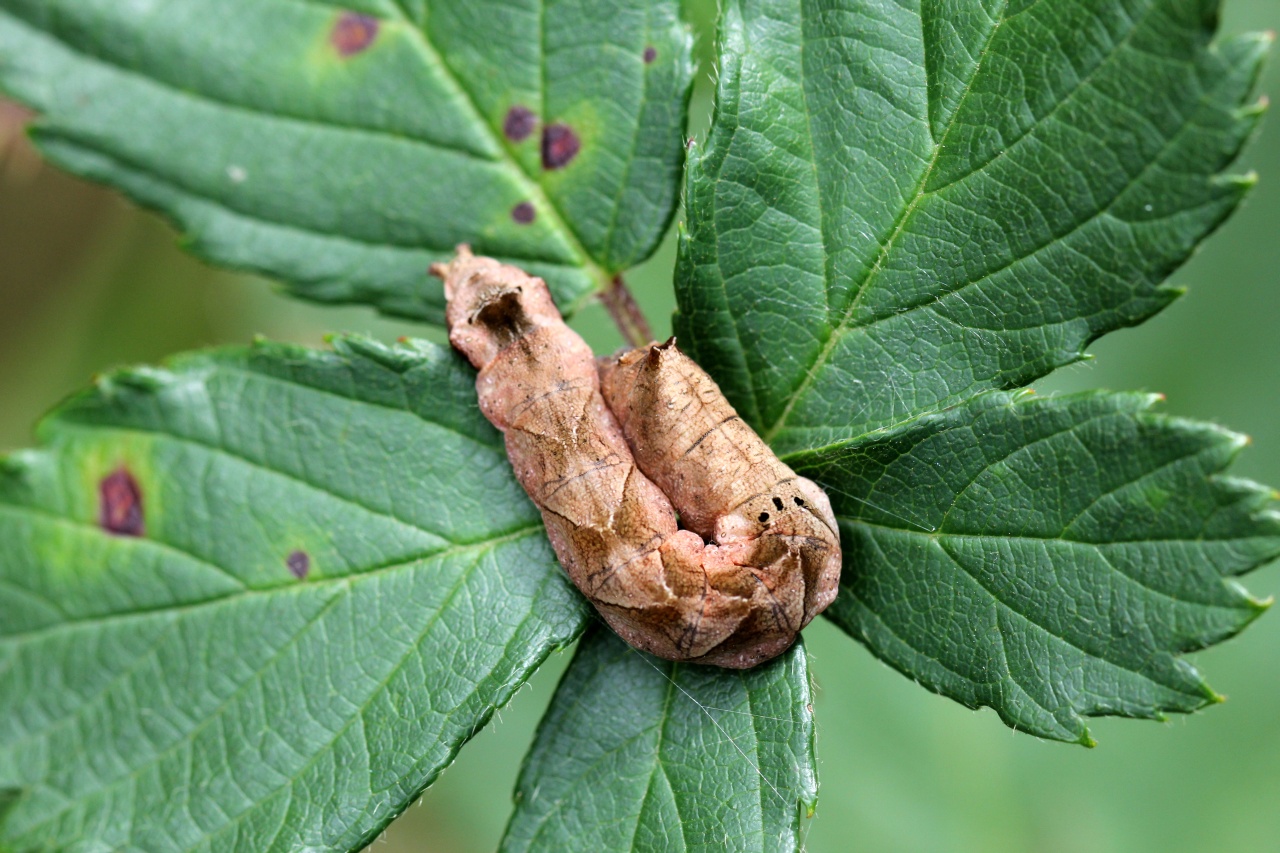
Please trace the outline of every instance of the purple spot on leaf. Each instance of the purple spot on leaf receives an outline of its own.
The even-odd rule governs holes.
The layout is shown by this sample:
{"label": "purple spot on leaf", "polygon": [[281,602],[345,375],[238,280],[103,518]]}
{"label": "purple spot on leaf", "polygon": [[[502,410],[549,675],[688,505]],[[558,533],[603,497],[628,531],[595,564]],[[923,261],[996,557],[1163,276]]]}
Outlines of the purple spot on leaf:
{"label": "purple spot on leaf", "polygon": [[652,46],[648,46],[644,49],[643,58],[645,64],[650,64],[654,62],[657,56],[657,50]]}
{"label": "purple spot on leaf", "polygon": [[333,27],[330,38],[332,45],[342,57],[350,57],[367,49],[375,40],[379,31],[379,20],[372,16],[351,12],[343,12]]}
{"label": "purple spot on leaf", "polygon": [[296,579],[301,580],[306,578],[310,569],[310,560],[309,556],[305,551],[299,550],[295,550],[288,555],[286,559],[286,564],[290,572]]}
{"label": "purple spot on leaf", "polygon": [[99,525],[109,533],[124,536],[139,537],[144,534],[144,520],[141,491],[136,481],[127,469],[121,467],[103,479],[99,485],[100,510],[99,515]]}
{"label": "purple spot on leaf", "polygon": [[511,212],[511,217],[516,223],[524,225],[532,223],[536,217],[536,210],[533,204],[527,201],[523,201],[514,206]]}
{"label": "purple spot on leaf", "polygon": [[520,142],[528,138],[534,131],[537,125],[537,116],[525,106],[515,105],[508,110],[503,123],[503,131],[508,140],[515,142]]}
{"label": "purple spot on leaf", "polygon": [[549,170],[562,168],[572,161],[580,151],[581,144],[578,136],[569,126],[562,124],[553,124],[545,127],[542,136],[542,163],[544,168]]}

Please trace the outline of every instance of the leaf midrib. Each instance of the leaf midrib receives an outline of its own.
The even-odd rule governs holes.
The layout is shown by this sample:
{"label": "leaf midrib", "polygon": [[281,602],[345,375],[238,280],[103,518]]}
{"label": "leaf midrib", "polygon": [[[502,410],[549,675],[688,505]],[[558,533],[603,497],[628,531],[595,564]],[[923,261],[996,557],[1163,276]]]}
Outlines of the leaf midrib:
{"label": "leaf midrib", "polygon": [[[967,684],[976,693],[971,701],[963,698],[953,697],[967,707],[989,707],[1005,719],[1005,707],[998,696],[990,695],[996,685],[992,682],[979,680],[954,668],[945,661],[922,650],[883,619],[881,615],[862,600],[855,598],[855,607],[859,607],[863,618],[873,621],[878,628],[909,649],[911,653],[936,666],[951,676]],[[1078,725],[1075,729],[1066,726],[1051,709],[1047,708],[1033,696],[1005,668],[1010,681],[1017,691],[1054,721],[1060,733],[1078,737],[1081,731],[1087,739],[1088,731],[1079,715],[1072,710],[1070,720]],[[843,621],[824,613],[843,629],[848,630]],[[1001,654],[1008,659],[1002,635],[1001,640]],[[985,700],[979,693],[987,693]]]}
{"label": "leaf midrib", "polygon": [[[420,243],[395,242],[330,231],[300,223],[282,221],[236,207],[225,201],[204,194],[152,169],[148,165],[136,162],[114,152],[110,153],[88,145],[75,134],[48,125],[36,124],[32,130],[46,149],[56,140],[77,152],[88,152],[92,157],[111,163],[113,169],[130,172],[163,185],[167,191],[186,197],[192,204],[205,204],[217,208],[223,215],[247,222],[319,239],[339,241],[364,249],[395,253],[416,253],[452,254],[456,246],[436,246],[424,241]],[[518,266],[529,263],[576,272],[583,271],[590,275],[591,270],[570,260],[537,257],[531,254],[519,257],[496,252],[493,257],[503,262]],[[249,262],[218,262],[230,268],[278,276],[278,271]],[[578,297],[566,307],[566,314],[573,314],[596,291],[590,291]],[[91,179],[102,180],[101,174],[87,174]],[[146,195],[139,194],[140,203],[148,203]],[[422,321],[421,316],[413,315],[408,319]]]}
{"label": "leaf midrib", "polygon": [[[258,683],[265,672],[271,667],[308,631],[321,621],[328,612],[344,599],[340,592],[336,592],[286,640],[250,675],[199,723],[165,748],[149,756],[143,762],[95,789],[90,796],[73,801],[51,815],[46,815],[37,823],[23,829],[28,834],[40,827],[49,825],[61,816],[89,799],[102,796],[157,764],[183,746],[193,741],[194,737],[220,717],[236,698],[252,685]],[[319,759],[329,754],[327,749],[352,725],[397,672],[447,610],[447,603],[465,584],[480,563],[478,558],[459,573],[440,607],[435,610],[414,642],[406,644],[406,651],[396,663],[388,669],[386,677],[371,687],[365,701],[323,748],[319,749],[295,774],[288,777],[288,782],[293,782]],[[213,832],[202,836],[202,841],[214,837],[234,825],[241,815],[262,804],[269,796],[256,799],[249,808],[237,815],[229,816],[226,824]],[[484,551],[496,547],[505,540],[494,540],[467,548]],[[347,577],[334,580],[346,583],[369,578],[369,573],[353,578]],[[151,653],[151,648],[138,657]],[[277,786],[272,794],[284,787]],[[503,539],[519,538],[515,535]]]}
{"label": "leaf midrib", "polygon": [[451,545],[465,544],[450,539],[444,534],[431,530],[410,519],[400,517],[393,512],[368,505],[353,497],[341,494],[307,479],[302,475],[271,466],[230,448],[197,438],[134,424],[87,427],[64,423],[63,428],[68,430],[79,429],[91,434],[106,435],[116,433],[126,436],[150,436],[159,442],[166,441],[201,449],[206,452],[233,460],[254,469],[286,480],[313,492],[371,515],[383,518],[410,530],[431,536]]}
{"label": "leaf midrib", "polygon": [[[1071,639],[1042,624],[1005,601],[999,594],[961,562],[954,557],[939,537],[937,541],[938,549],[955,569],[968,578],[1000,608],[1028,626],[1074,649],[1082,655],[1119,670],[1127,672],[1149,683],[1184,696],[1208,700],[1204,693],[1188,691],[1179,685],[1162,682],[1151,674],[1114,660],[1080,646]],[[1173,654],[1159,649],[1152,649],[1154,654],[1167,653],[1174,661],[1175,667],[1188,666]],[[915,643],[904,641],[919,654],[925,655]],[[1016,682],[1005,657],[1006,674]],[[1068,706],[1071,713],[1078,716],[1081,712],[1072,706]],[[882,559],[889,560],[877,543],[876,548],[880,551]],[[996,632],[1000,637],[1003,645],[1003,632],[997,627]],[[1199,684],[1207,688],[1202,679]],[[1044,706],[1033,698],[1037,705]]]}
{"label": "leaf midrib", "polygon": [[[1118,576],[1150,593],[1175,603],[1231,612],[1253,612],[1254,608],[1243,598],[1238,606],[1179,597],[1171,593],[1151,587],[1136,577],[1115,567],[1114,563],[1106,555],[1107,546],[1132,546],[1174,544],[1183,544],[1202,540],[1176,538],[1131,540],[1121,542],[1099,543],[1069,539],[1059,536],[1041,536],[1030,534],[1013,534],[929,533],[896,527],[892,525],[844,516],[837,516],[837,522],[853,527],[859,527],[907,537],[925,537],[933,540],[945,551],[945,541],[1051,542],[1094,551]],[[1232,543],[1234,539],[1210,540],[1220,544]],[[946,552],[950,560],[956,562],[950,552]]]}
{"label": "leaf midrib", "polygon": [[[408,40],[421,54],[424,62],[440,69],[442,75],[455,89],[471,112],[470,121],[487,132],[498,156],[491,160],[473,152],[386,129],[337,124],[312,117],[267,112],[247,104],[231,102],[203,92],[178,87],[162,79],[137,72],[94,52],[72,44],[49,29],[40,28],[10,10],[0,11],[26,28],[56,42],[72,54],[113,69],[116,73],[137,78],[167,91],[224,109],[241,111],[254,116],[281,121],[292,121],[344,132],[369,134],[450,152],[469,159],[505,167],[548,216],[550,226],[560,234],[578,258],[581,267],[603,288],[612,276],[596,262],[562,212],[540,184],[512,155],[505,143],[481,113],[472,93],[462,85],[453,70],[421,29],[396,5],[396,22],[412,35]],[[337,234],[261,217],[254,212],[237,209],[221,199],[216,199],[122,156],[118,152],[106,156],[162,181],[181,191],[216,204],[242,216],[282,226],[349,239],[349,235]],[[379,247],[441,251],[453,249],[416,244],[400,244],[384,241],[354,240]],[[567,266],[562,260],[531,257],[524,260]],[[85,144],[65,129],[59,128],[57,134],[80,144]],[[317,4],[304,0],[292,0],[302,7],[317,8]],[[329,14],[337,8],[319,4]],[[540,93],[545,98],[545,84]]]}
{"label": "leaf midrib", "polygon": [[541,532],[544,528],[540,522],[472,542],[453,545],[392,560],[343,575],[324,576],[302,582],[288,581],[268,586],[249,586],[220,595],[174,604],[99,615],[76,620],[69,620],[29,631],[0,636],[0,646],[31,642],[63,632],[102,627],[116,622],[175,614],[249,597],[286,593],[303,587],[311,589],[334,585],[349,584],[414,566],[420,563],[446,559],[473,550],[498,547]]}
{"label": "leaf midrib", "polygon": [[[189,88],[169,79],[127,66],[85,44],[72,42],[54,27],[44,28],[11,8],[2,8],[0,15],[16,21],[24,28],[56,43],[69,53],[105,67],[122,76],[140,80],[180,97],[257,117],[310,126],[326,130],[365,134],[424,146],[454,154],[467,159],[490,164],[501,164],[500,159],[472,150],[422,136],[389,128],[354,124],[344,124],[325,118],[300,112],[274,111],[249,103],[232,100],[207,91]],[[291,2],[314,10],[318,6],[305,0],[274,0],[274,2]],[[320,6],[332,12],[336,7]],[[414,30],[410,24],[405,29]]]}
{"label": "leaf midrib", "polygon": [[[503,163],[525,184],[528,191],[540,204],[535,205],[548,213],[552,224],[581,257],[583,267],[596,281],[599,289],[608,285],[613,275],[596,262],[561,209],[546,191],[541,182],[513,156],[504,138],[485,118],[473,94],[444,59],[444,55],[429,38],[424,28],[418,26],[404,14],[403,10],[397,3],[396,8],[399,22],[413,32],[414,36],[411,40],[429,64],[433,59],[443,75],[463,98],[471,111],[472,120],[487,131]],[[539,2],[539,52],[540,78],[539,92],[544,114],[547,88],[545,77],[546,54],[544,37],[546,0]]]}
{"label": "leaf midrib", "polygon": [[[969,96],[973,82],[977,79],[995,36],[1004,24],[1003,15],[1008,6],[1006,0],[1000,11],[1001,18],[992,28],[944,130],[941,138],[934,143],[932,156],[924,168],[913,196],[897,218],[889,236],[881,246],[873,263],[856,287],[853,297],[843,311],[838,322],[829,326],[821,349],[799,385],[789,396],[783,410],[773,424],[766,429],[762,435],[766,443],[772,444],[785,425],[796,403],[809,389],[834,351],[849,321],[880,271],[915,210],[927,194],[926,188],[948,139]],[[922,51],[927,40],[924,24],[924,15],[919,16]],[[922,55],[921,67],[927,77],[927,68]],[[927,106],[924,122],[930,125]],[[809,113],[807,100],[805,106],[806,117]],[[927,94],[929,82],[925,80],[925,90]],[[829,291],[831,281],[829,277],[826,283]]]}
{"label": "leaf midrib", "polygon": [[[914,213],[924,198],[936,194],[942,187],[925,190],[936,169],[940,156],[969,96],[997,34],[1013,19],[1004,17],[1008,5],[1007,0],[1001,7],[1000,20],[993,26],[961,96],[957,101],[941,137],[934,147],[933,155],[923,171],[915,193],[898,218],[890,235],[881,246],[875,261],[858,284],[854,295],[836,323],[825,328],[826,336],[821,349],[795,389],[789,393],[782,411],[772,424],[761,433],[767,443],[773,444],[783,430],[796,405],[813,386],[845,332],[862,327],[848,322],[883,269],[886,261]],[[1036,118],[1018,139],[1024,138],[1067,104],[1105,68],[1109,66],[1125,45],[1130,42],[1157,5],[1152,2],[1133,20],[1124,35],[1114,43],[1105,57],[1074,83],[1071,89],[1063,94],[1048,112]],[[979,169],[985,168],[1014,143],[1004,146],[1000,155],[982,164]],[[1021,15],[1037,4],[1032,4],[1015,15]],[[938,301],[934,299],[923,303],[921,307]],[[925,39],[921,17],[922,45]]]}
{"label": "leaf midrib", "polygon": [[[391,5],[395,12],[395,20],[414,35],[410,40],[423,56],[424,61],[439,68],[442,75],[463,99],[471,111],[471,119],[478,126],[484,128],[499,155],[499,162],[505,165],[522,181],[550,215],[553,225],[580,256],[584,266],[602,288],[609,283],[611,275],[596,263],[559,207],[545,191],[540,181],[514,157],[501,133],[486,120],[471,90],[466,87],[425,31],[426,21],[420,26],[407,13],[401,3],[395,2]],[[546,0],[539,0],[539,55],[540,75],[539,95],[545,114],[546,83],[545,16]],[[316,6],[309,0],[296,0],[303,5]],[[321,4],[327,10],[332,11],[334,7]]]}
{"label": "leaf midrib", "polygon": [[[943,530],[960,499],[985,475],[1031,449],[1086,430],[1091,425],[1121,418],[1137,424],[1154,423],[1173,429],[1181,424],[1178,418],[1153,414],[1145,406],[1128,409],[1117,406],[1099,410],[1040,435],[1031,441],[1017,444],[997,457],[987,459],[963,484],[947,487],[954,493],[947,507],[932,529],[910,530],[885,524],[875,525],[908,533],[936,536],[979,536],[983,534]],[[1230,541],[1221,539],[1206,539],[1202,532],[1196,537],[1124,540],[1112,538],[1105,543],[1070,538],[1065,534],[1102,500],[1178,466],[1191,464],[1224,451],[1223,442],[1235,441],[1237,451],[1243,444],[1238,436],[1217,428],[1213,431],[1202,431],[1204,442],[1153,467],[1143,469],[1134,477],[1112,485],[1095,496],[1064,524],[1059,536],[1036,536],[1028,534],[993,534],[1002,538],[1008,537],[1062,541],[1097,547],[1105,545],[1166,541]],[[1032,412],[1018,413],[1017,406],[1045,406],[1044,398],[1011,401],[993,409],[1006,408],[1019,417],[1036,414]],[[912,450],[929,439],[957,430],[973,431],[977,420],[920,437]],[[851,441],[840,445],[836,450],[854,451],[875,445],[873,442]],[[1140,401],[1138,395],[1115,396],[1106,403],[1149,402],[1152,396]],[[1090,402],[1100,399],[1091,396],[1080,399]],[[851,521],[862,522],[850,516],[837,516]],[[1210,463],[1204,468],[1213,469],[1217,467]],[[822,456],[813,454],[819,462]],[[1220,505],[1215,512],[1225,508]]]}
{"label": "leaf midrib", "polygon": [[[149,536],[137,537],[119,537],[120,541],[141,549],[154,549],[170,557],[187,561],[207,570],[241,588],[247,588],[244,580],[235,576],[222,567],[176,544]],[[60,514],[36,505],[12,503],[0,500],[0,514],[8,513],[19,516],[27,515],[54,525],[68,528],[87,535],[106,535],[101,527],[84,520]],[[9,635],[0,635],[1,643]],[[50,606],[57,606],[55,602],[49,601]],[[32,597],[40,597],[31,591]]]}
{"label": "leaf midrib", "polygon": [[[279,792],[291,786],[318,762],[331,756],[334,744],[358,722],[363,723],[365,714],[373,702],[380,696],[414,653],[420,649],[428,634],[450,611],[449,605],[464,587],[479,564],[481,555],[477,555],[471,564],[462,571],[412,642],[405,643],[404,653],[387,670],[386,675],[369,689],[365,698],[357,708],[351,711],[347,720],[306,762],[286,777],[268,793],[237,813],[224,815],[226,820],[223,826],[205,835],[195,844],[183,852],[188,853],[201,849],[204,843],[220,836],[239,825],[245,817],[259,808]],[[476,695],[481,685],[492,678],[492,671],[488,671],[477,681],[472,684],[464,697],[456,704],[461,705]],[[526,613],[512,633],[513,637],[536,614],[532,611]],[[522,682],[505,685],[508,698]],[[439,745],[442,739],[437,737],[433,745]],[[430,756],[428,751],[417,763]],[[448,719],[452,714],[444,713],[442,717]],[[289,643],[296,642],[296,635]],[[503,697],[499,694],[499,705]]]}

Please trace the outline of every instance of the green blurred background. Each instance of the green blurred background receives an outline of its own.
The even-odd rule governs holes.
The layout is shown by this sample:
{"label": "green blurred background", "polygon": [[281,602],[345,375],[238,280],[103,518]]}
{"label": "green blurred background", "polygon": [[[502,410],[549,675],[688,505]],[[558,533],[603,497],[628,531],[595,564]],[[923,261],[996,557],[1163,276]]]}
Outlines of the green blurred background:
{"label": "green blurred background", "polygon": [[[1235,641],[1194,656],[1229,703],[1163,724],[1108,719],[1095,722],[1096,750],[1046,742],[1009,731],[989,712],[973,712],[930,693],[885,667],[821,619],[806,632],[818,691],[820,802],[807,833],[810,851],[1034,851],[1074,853],[1279,850],[1280,834],[1280,615],[1270,614]],[[323,308],[287,300],[266,282],[206,268],[177,250],[172,229],[107,192],[43,167],[20,134],[25,113],[0,102],[0,451],[28,445],[34,420],[95,373],[119,364],[157,361],[176,351],[228,342],[244,343],[255,334],[321,346],[326,331],[358,331],[389,339],[406,334],[440,338],[438,332],[378,318],[368,310]],[[1175,306],[1142,327],[1116,334],[1092,346],[1096,359],[1036,384],[1040,394],[1097,387],[1162,391],[1171,413],[1218,422],[1255,437],[1233,473],[1280,486],[1280,350],[1276,349],[1280,275],[1280,121],[1274,115],[1241,164],[1260,172],[1262,181],[1244,209],[1173,279],[1190,290]],[[519,763],[570,653],[556,657],[463,752],[460,759],[373,849],[380,851],[491,851],[501,836]],[[669,245],[630,280],[660,337],[669,331],[673,247]],[[1228,0],[1223,29],[1231,33],[1280,26],[1277,0]],[[601,309],[592,307],[574,322],[599,351],[620,344]],[[1260,597],[1280,592],[1280,566],[1270,566],[1247,580]],[[705,29],[711,5],[693,0],[690,16]],[[1273,65],[1262,91],[1280,93],[1280,65]],[[706,125],[705,74],[694,126]]]}

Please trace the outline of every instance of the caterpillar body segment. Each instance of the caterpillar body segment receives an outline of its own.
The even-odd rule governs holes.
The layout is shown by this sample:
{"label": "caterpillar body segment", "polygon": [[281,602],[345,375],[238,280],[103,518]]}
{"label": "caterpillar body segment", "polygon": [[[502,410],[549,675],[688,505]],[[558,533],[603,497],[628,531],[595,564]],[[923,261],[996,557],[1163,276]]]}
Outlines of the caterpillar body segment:
{"label": "caterpillar body segment", "polygon": [[719,547],[720,555],[752,575],[759,582],[753,594],[753,616],[740,630],[794,634],[833,601],[837,592],[842,559],[837,526],[828,498],[817,485],[793,472],[735,412],[711,377],[675,346],[674,339],[662,345],[652,345],[601,361],[602,395],[617,418],[641,470],[661,489],[679,514],[682,525]]}
{"label": "caterpillar body segment", "polygon": [[584,341],[563,322],[542,280],[461,247],[454,261],[431,268],[445,283],[450,342],[479,369],[476,384],[481,412],[501,431],[517,479],[541,512],[552,545],[566,573],[611,627],[631,645],[667,659],[746,669],[788,649],[799,630],[834,597],[841,557],[828,501],[817,486],[791,472],[733,412],[710,378],[672,345],[647,347],[598,364]]}

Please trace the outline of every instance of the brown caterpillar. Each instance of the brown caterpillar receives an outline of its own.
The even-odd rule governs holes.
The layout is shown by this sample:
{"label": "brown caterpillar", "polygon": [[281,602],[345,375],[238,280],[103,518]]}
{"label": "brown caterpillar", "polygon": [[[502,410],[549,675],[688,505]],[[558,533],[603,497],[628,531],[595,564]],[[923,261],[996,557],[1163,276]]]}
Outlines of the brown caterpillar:
{"label": "brown caterpillar", "polygon": [[746,669],[781,653],[793,643],[798,631],[835,598],[841,563],[838,532],[828,499],[817,485],[790,470],[734,412],[712,379],[669,341],[605,359],[598,366],[588,345],[562,321],[542,280],[459,246],[457,259],[431,268],[445,283],[450,342],[480,370],[476,384],[481,412],[502,431],[516,477],[542,513],[550,540],[565,571],[611,627],[631,645],[667,659]]}

